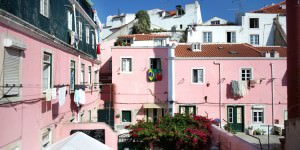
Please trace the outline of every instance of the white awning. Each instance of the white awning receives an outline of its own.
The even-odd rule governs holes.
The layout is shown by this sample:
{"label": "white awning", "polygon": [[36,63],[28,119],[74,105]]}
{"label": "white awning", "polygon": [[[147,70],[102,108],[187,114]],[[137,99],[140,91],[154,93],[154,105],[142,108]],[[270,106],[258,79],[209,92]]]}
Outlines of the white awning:
{"label": "white awning", "polygon": [[162,108],[166,108],[166,105],[164,104],[160,104],[150,103],[146,103],[148,104],[143,104],[143,107],[146,108],[155,108],[159,109]]}
{"label": "white awning", "polygon": [[68,137],[55,143],[46,149],[47,150],[111,150],[113,149],[104,144],[89,136],[81,132],[77,132]]}

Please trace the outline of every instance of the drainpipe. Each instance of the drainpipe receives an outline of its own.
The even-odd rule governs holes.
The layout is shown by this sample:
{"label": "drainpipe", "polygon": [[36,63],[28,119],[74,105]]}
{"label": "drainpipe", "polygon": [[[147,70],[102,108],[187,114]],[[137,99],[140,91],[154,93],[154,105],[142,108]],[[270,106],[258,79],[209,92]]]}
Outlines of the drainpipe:
{"label": "drainpipe", "polygon": [[170,115],[174,116],[175,102],[175,59],[174,61],[175,55],[175,50],[176,46],[174,43],[168,50],[168,110],[170,114]]}
{"label": "drainpipe", "polygon": [[222,89],[221,82],[222,84],[221,78],[222,74],[221,73],[221,64],[214,61],[214,63],[213,61],[214,65],[218,65],[219,67],[219,114],[220,124],[220,128],[222,128],[222,112],[221,108],[222,102]]}
{"label": "drainpipe", "polygon": [[75,29],[75,31],[78,35],[77,28],[77,22],[76,11],[75,4],[71,5],[73,6],[73,10],[74,14],[73,12],[74,16],[74,23],[75,27],[74,25]]}
{"label": "drainpipe", "polygon": [[272,130],[274,130],[274,78],[275,80],[273,70],[274,70],[273,63],[270,63],[271,71],[271,90],[272,98],[271,96],[272,100]]}

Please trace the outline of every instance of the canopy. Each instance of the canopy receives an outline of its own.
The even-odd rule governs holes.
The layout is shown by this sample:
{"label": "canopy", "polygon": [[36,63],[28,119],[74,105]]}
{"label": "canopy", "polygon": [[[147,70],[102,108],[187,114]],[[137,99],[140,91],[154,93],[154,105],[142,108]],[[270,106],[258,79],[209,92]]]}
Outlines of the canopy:
{"label": "canopy", "polygon": [[143,107],[146,108],[157,108],[157,109],[161,108],[165,108],[166,107],[165,104],[160,104],[150,103],[146,103],[148,104],[143,104]]}
{"label": "canopy", "polygon": [[112,150],[112,148],[111,148],[97,140],[81,132],[77,132],[72,135],[62,140],[55,143],[46,149],[47,150]]}

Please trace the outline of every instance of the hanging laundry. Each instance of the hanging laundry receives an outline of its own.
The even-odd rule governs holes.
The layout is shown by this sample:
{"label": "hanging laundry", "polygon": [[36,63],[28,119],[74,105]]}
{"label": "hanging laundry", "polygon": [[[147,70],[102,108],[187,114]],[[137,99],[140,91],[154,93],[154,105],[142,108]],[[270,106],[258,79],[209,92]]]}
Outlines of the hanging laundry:
{"label": "hanging laundry", "polygon": [[242,97],[246,96],[247,94],[247,81],[240,81],[238,82],[239,84],[238,88],[239,86],[239,96]]}
{"label": "hanging laundry", "polygon": [[78,91],[80,91],[80,95],[79,104],[84,105],[85,103],[85,91],[81,89]]}
{"label": "hanging laundry", "polygon": [[57,89],[56,88],[52,88],[51,91],[51,99],[54,100],[56,99],[56,95],[57,95],[56,91]]}
{"label": "hanging laundry", "polygon": [[80,94],[80,90],[76,89],[78,90],[75,90],[74,97],[74,101],[77,107],[79,107]]}
{"label": "hanging laundry", "polygon": [[239,92],[238,81],[234,80],[231,82],[232,89],[232,93],[234,97],[235,97],[239,96]]}
{"label": "hanging laundry", "polygon": [[63,106],[65,102],[66,92],[66,87],[62,87],[60,88],[59,88],[58,92],[59,90],[58,94],[59,92],[59,106]]}
{"label": "hanging laundry", "polygon": [[52,96],[52,89],[47,89],[46,92],[46,101],[51,101],[52,99],[51,94]]}

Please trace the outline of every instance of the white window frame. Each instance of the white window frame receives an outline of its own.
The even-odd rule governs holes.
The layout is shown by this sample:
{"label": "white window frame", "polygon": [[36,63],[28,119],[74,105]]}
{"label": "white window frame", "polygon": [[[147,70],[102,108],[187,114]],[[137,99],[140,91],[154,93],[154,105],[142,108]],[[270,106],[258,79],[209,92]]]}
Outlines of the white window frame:
{"label": "white window frame", "polygon": [[149,59],[149,69],[152,69],[151,63],[151,59],[160,59],[160,64],[161,62],[160,66],[156,66],[161,68],[158,69],[162,69],[162,64],[163,66],[162,62],[162,58],[158,57],[149,57],[148,61]]}
{"label": "white window frame", "polygon": [[[255,124],[263,124],[265,121],[265,112],[264,108],[254,108],[256,107],[252,108],[252,113],[251,111],[252,116],[251,114],[252,123]],[[263,120],[259,121],[259,115],[258,117],[259,112],[262,112],[262,119]],[[254,115],[255,111],[257,114],[257,119],[256,117],[257,121],[254,121]]]}
{"label": "white window frame", "polygon": [[288,111],[289,110],[285,109],[283,111],[283,121],[288,120]]}
{"label": "white window frame", "polygon": [[48,18],[49,16],[49,4],[50,6],[49,0],[40,0],[40,14]]}
{"label": "white window frame", "polygon": [[85,27],[86,35],[86,44],[89,44],[90,38],[90,34],[89,33],[90,31],[89,26],[87,26]]}
{"label": "white window frame", "polygon": [[249,37],[249,41],[251,42],[248,42],[252,45],[259,45],[260,44],[259,35],[260,34],[250,34]]}
{"label": "white window frame", "polygon": [[[132,57],[124,57],[126,56],[120,58],[120,69],[121,73],[132,73],[133,69],[133,61]],[[129,71],[125,71],[127,70],[123,71],[123,61],[122,60],[124,59],[131,59],[131,65],[130,63],[131,67],[130,66],[131,70],[129,68]]]}
{"label": "white window frame", "polygon": [[[234,107],[229,107],[227,108],[228,118],[228,123],[233,123],[234,121],[233,122],[234,116],[233,118],[234,114]],[[231,119],[232,119],[230,122],[230,118],[229,120],[230,116],[229,113],[230,115],[230,110],[232,114]]]}
{"label": "white window frame", "polygon": [[[194,84],[201,84],[201,85],[205,83],[205,69],[202,67],[195,68],[197,67],[195,67],[194,69],[194,66],[191,70],[191,83]],[[203,72],[202,77],[203,81],[201,82],[197,81],[199,82],[194,82],[193,79],[194,75],[193,74],[194,70],[202,70]],[[199,79],[199,74],[198,77]]]}
{"label": "white window frame", "polygon": [[[212,31],[206,31],[204,32],[203,33],[203,43],[212,43],[213,35],[212,36]],[[210,33],[210,37],[209,39],[209,35]],[[205,39],[206,39],[206,40],[205,41]]]}
{"label": "white window frame", "polygon": [[[248,81],[246,80],[241,79],[244,78],[242,76],[243,72],[242,74],[243,71],[242,70],[250,69],[251,72],[250,73],[251,76],[249,80],[251,80],[255,77],[254,76],[253,70],[254,72],[253,67],[241,67],[240,70],[240,80],[244,81]],[[247,78],[246,75],[245,78]],[[247,73],[246,72],[246,74],[247,74]]]}
{"label": "white window frame", "polygon": [[154,42],[154,46],[160,47],[165,46],[166,46],[166,42],[165,39],[160,38],[156,38],[152,41]]}
{"label": "white window frame", "polygon": [[[236,31],[227,31],[226,34],[226,42],[229,43],[236,43],[237,38],[236,34],[237,36]],[[227,34],[230,33],[230,42],[227,41]],[[233,32],[235,34],[233,39]],[[233,40],[234,40],[234,41],[233,42]]]}
{"label": "white window frame", "polygon": [[[189,110],[189,114],[191,109],[192,108],[196,109],[193,111],[195,111],[195,115],[197,115],[197,107],[198,106],[194,105],[190,104],[192,105],[179,105],[178,110],[180,111],[178,113],[185,115],[186,110],[185,109],[188,108]],[[184,111],[181,111],[181,108],[185,108],[184,109]]]}
{"label": "white window frame", "polygon": [[51,63],[50,69],[50,73],[48,74],[50,77],[47,82],[48,82],[48,87],[46,88],[50,89],[48,88],[52,88],[54,79],[53,76],[53,69],[54,71],[53,66],[53,61],[54,63],[53,57],[53,53],[48,51],[43,51],[42,54],[42,70],[41,68],[42,72],[42,92],[45,93],[47,89],[44,90],[43,87],[44,89],[43,85],[44,87],[43,76],[44,75],[43,72],[44,70],[43,69],[44,63],[50,63],[48,62],[44,62],[44,55],[46,54],[51,56],[50,65]]}
{"label": "white window frame", "polygon": [[78,20],[78,32],[79,40],[82,41],[82,21],[80,20]]}
{"label": "white window frame", "polygon": [[[258,24],[260,24],[259,21],[261,19],[257,18],[249,18],[249,28],[252,29],[258,29],[260,25]],[[254,27],[251,27],[251,19],[257,19],[258,23],[257,21],[257,28],[254,24]]]}
{"label": "white window frame", "polygon": [[92,44],[92,49],[95,49],[95,38],[93,33],[91,33],[92,42],[91,40]]}
{"label": "white window frame", "polygon": [[82,85],[80,84],[85,84],[85,64],[83,63],[81,63],[80,68],[80,83],[78,84]]}
{"label": "white window frame", "polygon": [[73,13],[69,10],[67,10],[68,26],[68,29],[71,30],[73,30]]}
{"label": "white window frame", "polygon": [[[76,80],[76,61],[72,59],[70,61],[70,91],[74,91],[75,90]],[[74,69],[74,85],[71,84],[72,80],[71,82],[71,73]],[[72,67],[72,63],[74,63],[74,68]]]}
{"label": "white window frame", "polygon": [[92,83],[92,66],[88,66],[88,84],[91,85]]}

